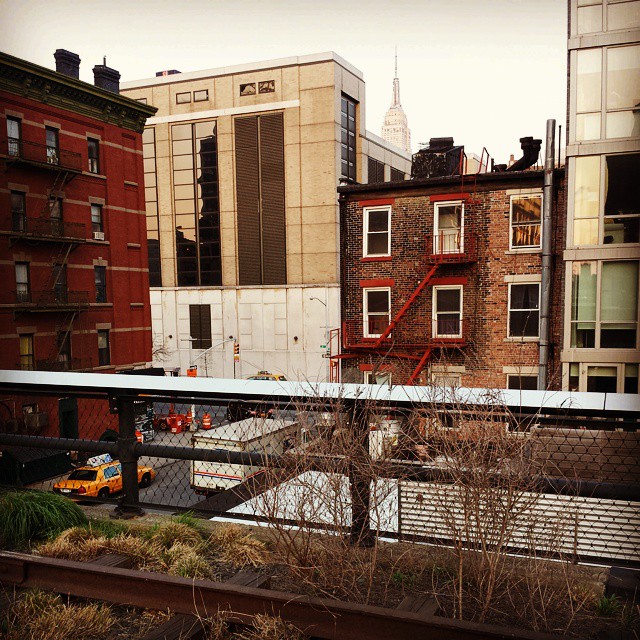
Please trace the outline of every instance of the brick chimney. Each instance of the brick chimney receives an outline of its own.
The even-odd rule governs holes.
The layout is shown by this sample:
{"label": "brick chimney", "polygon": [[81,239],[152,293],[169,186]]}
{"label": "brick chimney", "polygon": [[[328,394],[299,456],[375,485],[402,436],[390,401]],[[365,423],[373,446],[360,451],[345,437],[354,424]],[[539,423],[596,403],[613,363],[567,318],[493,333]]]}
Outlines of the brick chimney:
{"label": "brick chimney", "polygon": [[118,71],[107,66],[106,65],[106,59],[105,57],[103,65],[97,65],[93,67],[94,81],[95,86],[115,93],[119,93],[119,81],[121,76]]}
{"label": "brick chimney", "polygon": [[79,68],[81,59],[78,54],[62,49],[57,49],[54,54],[54,56],[56,63],[56,72],[78,79],[79,79]]}

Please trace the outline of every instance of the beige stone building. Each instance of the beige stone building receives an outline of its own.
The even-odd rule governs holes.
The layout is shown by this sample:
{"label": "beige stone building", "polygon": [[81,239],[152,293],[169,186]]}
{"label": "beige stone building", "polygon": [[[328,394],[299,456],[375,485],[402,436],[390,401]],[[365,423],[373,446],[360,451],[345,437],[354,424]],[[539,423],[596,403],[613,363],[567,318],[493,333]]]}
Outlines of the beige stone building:
{"label": "beige stone building", "polygon": [[187,73],[164,72],[153,78],[121,83],[121,93],[159,108],[155,117],[148,120],[144,136],[145,183],[153,329],[159,364],[184,370],[196,364],[200,376],[243,377],[265,368],[293,379],[325,380],[329,373],[325,355],[329,329],[340,324],[339,266],[339,229],[336,187],[342,176],[360,182],[384,179],[402,179],[410,174],[410,154],[367,132],[365,120],[365,84],[361,72],[332,52]]}

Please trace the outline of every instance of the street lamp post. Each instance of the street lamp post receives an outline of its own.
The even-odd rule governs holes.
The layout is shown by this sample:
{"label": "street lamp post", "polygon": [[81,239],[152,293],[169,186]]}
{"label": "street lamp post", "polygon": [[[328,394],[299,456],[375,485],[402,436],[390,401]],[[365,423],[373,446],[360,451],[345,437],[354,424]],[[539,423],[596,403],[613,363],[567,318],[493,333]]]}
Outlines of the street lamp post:
{"label": "street lamp post", "polygon": [[[229,338],[224,340],[223,341],[212,346],[207,349],[202,353],[197,356],[193,361],[194,363],[201,358],[205,356],[205,367],[206,375],[208,375],[208,370],[206,357],[208,353],[214,349],[227,343],[235,340],[234,336],[229,336]],[[234,362],[234,369],[235,367],[235,360]]]}
{"label": "street lamp post", "polygon": [[325,293],[325,302],[318,297],[312,296],[308,300],[315,300],[319,302],[324,306],[325,310],[325,350],[326,348],[325,356],[323,356],[327,358],[327,376],[326,381],[329,382],[330,380],[330,361],[328,357],[329,343],[329,316],[328,299],[328,295],[329,294]]}

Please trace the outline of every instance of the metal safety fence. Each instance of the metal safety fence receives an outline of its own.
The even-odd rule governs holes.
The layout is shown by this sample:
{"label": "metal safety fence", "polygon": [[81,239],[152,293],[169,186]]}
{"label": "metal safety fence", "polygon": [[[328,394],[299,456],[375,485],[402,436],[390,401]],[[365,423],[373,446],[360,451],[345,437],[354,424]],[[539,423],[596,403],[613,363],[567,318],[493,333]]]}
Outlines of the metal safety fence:
{"label": "metal safety fence", "polygon": [[640,564],[640,402],[636,396],[454,389],[169,378],[71,373],[11,372],[0,372],[0,481],[2,485],[54,491],[78,500],[111,502],[125,515],[153,506],[262,522],[272,525],[343,532],[356,544],[369,545],[379,536],[476,548],[487,548]]}

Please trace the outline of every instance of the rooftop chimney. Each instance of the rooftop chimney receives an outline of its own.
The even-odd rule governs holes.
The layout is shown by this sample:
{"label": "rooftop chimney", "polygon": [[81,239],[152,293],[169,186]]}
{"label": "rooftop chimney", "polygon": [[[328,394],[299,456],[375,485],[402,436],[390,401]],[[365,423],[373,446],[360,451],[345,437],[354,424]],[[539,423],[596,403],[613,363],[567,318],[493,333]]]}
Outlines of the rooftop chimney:
{"label": "rooftop chimney", "polygon": [[56,72],[78,79],[79,79],[79,68],[81,59],[78,54],[62,49],[57,49],[54,54],[54,56],[56,63]]}
{"label": "rooftop chimney", "polygon": [[119,81],[121,76],[118,71],[107,66],[106,65],[106,57],[103,65],[97,65],[93,67],[94,81],[95,86],[115,93],[119,93]]}
{"label": "rooftop chimney", "polygon": [[507,167],[506,171],[524,171],[536,163],[540,153],[542,141],[541,139],[535,139],[532,137],[522,137],[520,140],[523,157]]}

